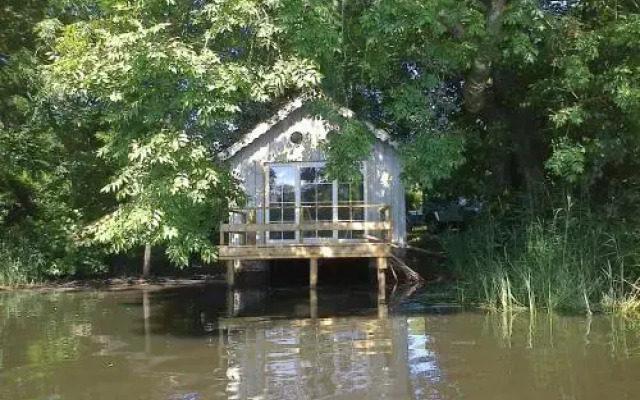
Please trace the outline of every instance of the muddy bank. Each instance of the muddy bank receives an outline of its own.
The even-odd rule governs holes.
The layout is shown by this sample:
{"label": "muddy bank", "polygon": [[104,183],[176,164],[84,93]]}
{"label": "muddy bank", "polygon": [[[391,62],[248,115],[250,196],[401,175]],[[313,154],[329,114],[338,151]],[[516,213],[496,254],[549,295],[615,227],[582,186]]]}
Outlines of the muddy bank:
{"label": "muddy bank", "polygon": [[154,277],[147,279],[137,277],[113,278],[72,279],[56,280],[17,286],[0,286],[0,291],[36,291],[40,292],[63,291],[73,291],[92,290],[97,289],[111,291],[134,289],[142,288],[157,289],[171,287],[203,285],[206,284],[226,284],[223,275],[200,275],[202,276],[184,277]]}

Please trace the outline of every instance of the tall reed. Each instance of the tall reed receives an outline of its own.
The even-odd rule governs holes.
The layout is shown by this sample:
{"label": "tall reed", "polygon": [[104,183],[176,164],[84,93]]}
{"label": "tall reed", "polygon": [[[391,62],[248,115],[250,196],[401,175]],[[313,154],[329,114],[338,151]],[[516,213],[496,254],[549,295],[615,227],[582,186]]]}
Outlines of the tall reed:
{"label": "tall reed", "polygon": [[578,205],[567,195],[561,205],[544,204],[544,208],[532,201],[526,202],[531,206],[522,208],[518,211],[490,210],[464,232],[443,234],[442,240],[449,257],[449,266],[460,279],[459,285],[463,286],[465,295],[485,307],[496,310],[526,308],[533,312],[538,309],[557,310],[582,310],[588,313],[603,307],[631,314],[631,310],[637,310],[640,317],[640,292],[637,281],[640,250],[638,239],[628,223],[607,219],[583,205]]}

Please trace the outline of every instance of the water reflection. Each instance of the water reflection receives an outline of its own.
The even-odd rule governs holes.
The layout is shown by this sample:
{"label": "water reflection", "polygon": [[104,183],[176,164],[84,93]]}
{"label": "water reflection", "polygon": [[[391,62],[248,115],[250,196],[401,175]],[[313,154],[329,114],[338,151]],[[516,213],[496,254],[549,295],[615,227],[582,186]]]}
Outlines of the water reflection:
{"label": "water reflection", "polygon": [[228,386],[229,398],[269,398],[292,399],[345,398],[412,398],[408,389],[407,338],[408,327],[405,319],[378,319],[367,317],[347,318],[321,318],[309,320],[257,320],[250,318],[233,318],[222,322],[229,344],[227,376],[233,377]]}
{"label": "water reflection", "polygon": [[495,399],[530,398],[573,399],[634,398],[640,386],[636,378],[640,368],[638,331],[631,330],[624,321],[597,316],[590,318],[549,315],[509,314],[497,315],[467,312],[441,303],[424,306],[412,289],[398,290],[389,298],[390,316],[380,313],[377,293],[358,289],[229,291],[221,285],[157,290],[44,294],[17,293],[0,296],[0,399],[334,399]]}

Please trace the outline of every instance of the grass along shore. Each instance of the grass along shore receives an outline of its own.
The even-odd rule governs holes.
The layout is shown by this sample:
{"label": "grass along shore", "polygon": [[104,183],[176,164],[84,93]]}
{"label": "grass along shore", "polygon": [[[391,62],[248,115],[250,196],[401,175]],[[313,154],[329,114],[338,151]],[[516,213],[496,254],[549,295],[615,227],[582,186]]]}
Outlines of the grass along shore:
{"label": "grass along shore", "polygon": [[467,230],[459,233],[451,232],[441,235],[441,241],[448,257],[447,266],[449,273],[458,278],[459,297],[465,301],[470,301],[490,310],[528,309],[532,312],[542,309],[552,311],[556,310],[577,311],[589,314],[600,311],[610,312],[633,318],[640,318],[640,287],[638,279],[640,250],[638,230],[631,221],[608,218],[587,208],[577,207],[569,196],[563,205],[551,208],[549,212],[495,212],[484,215]]}

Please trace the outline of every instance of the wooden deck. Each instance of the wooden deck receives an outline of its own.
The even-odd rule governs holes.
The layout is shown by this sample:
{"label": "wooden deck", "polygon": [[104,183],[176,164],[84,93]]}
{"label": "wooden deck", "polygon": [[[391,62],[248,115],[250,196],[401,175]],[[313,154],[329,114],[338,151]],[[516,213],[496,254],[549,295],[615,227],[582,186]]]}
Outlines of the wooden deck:
{"label": "wooden deck", "polygon": [[380,299],[385,299],[385,271],[387,267],[387,258],[391,255],[392,241],[392,223],[388,206],[358,204],[346,206],[358,210],[359,220],[339,221],[339,206],[333,206],[333,221],[322,221],[304,220],[306,209],[302,207],[294,207],[295,221],[264,223],[265,217],[271,214],[268,207],[238,210],[234,211],[228,222],[220,226],[219,258],[227,261],[227,281],[230,286],[234,285],[236,272],[240,269],[242,260],[309,259],[310,287],[317,286],[318,270],[318,260],[326,258],[376,258],[376,265]]}

